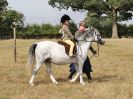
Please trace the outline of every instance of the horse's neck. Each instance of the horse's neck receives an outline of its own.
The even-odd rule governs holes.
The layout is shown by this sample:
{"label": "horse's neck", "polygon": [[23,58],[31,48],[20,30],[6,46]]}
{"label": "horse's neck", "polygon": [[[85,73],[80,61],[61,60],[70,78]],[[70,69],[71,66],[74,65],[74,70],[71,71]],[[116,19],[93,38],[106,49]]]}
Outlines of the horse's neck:
{"label": "horse's neck", "polygon": [[85,58],[88,54],[89,49],[91,45],[91,42],[81,42],[83,43],[79,43],[80,48],[81,46],[82,54]]}
{"label": "horse's neck", "polygon": [[88,51],[91,45],[91,42],[86,42],[80,46],[83,47],[84,50]]}

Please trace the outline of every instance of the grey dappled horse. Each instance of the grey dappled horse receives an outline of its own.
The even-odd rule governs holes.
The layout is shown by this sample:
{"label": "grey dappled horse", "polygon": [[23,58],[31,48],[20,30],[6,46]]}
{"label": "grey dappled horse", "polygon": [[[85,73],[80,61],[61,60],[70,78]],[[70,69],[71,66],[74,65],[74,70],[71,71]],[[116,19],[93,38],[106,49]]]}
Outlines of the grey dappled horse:
{"label": "grey dappled horse", "polygon": [[78,39],[77,48],[81,48],[78,51],[79,55],[78,53],[77,57],[71,58],[66,54],[64,46],[57,43],[58,42],[51,41],[47,41],[37,42],[31,45],[29,53],[28,65],[26,66],[31,67],[32,67],[34,61],[36,62],[35,67],[34,67],[32,76],[29,82],[29,84],[34,85],[33,81],[37,72],[42,64],[44,63],[46,67],[46,69],[53,83],[58,84],[58,83],[53,75],[52,71],[51,70],[51,63],[62,65],[67,64],[73,63],[74,62],[76,66],[76,69],[77,73],[75,77],[71,80],[69,81],[71,82],[75,82],[78,77],[80,77],[80,83],[84,85],[85,84],[82,77],[82,72],[83,64],[87,57],[90,46],[92,42],[100,42],[102,44],[104,43],[104,39],[103,41],[100,34],[95,28],[91,28],[91,29],[86,30],[86,32],[81,35],[76,39]]}

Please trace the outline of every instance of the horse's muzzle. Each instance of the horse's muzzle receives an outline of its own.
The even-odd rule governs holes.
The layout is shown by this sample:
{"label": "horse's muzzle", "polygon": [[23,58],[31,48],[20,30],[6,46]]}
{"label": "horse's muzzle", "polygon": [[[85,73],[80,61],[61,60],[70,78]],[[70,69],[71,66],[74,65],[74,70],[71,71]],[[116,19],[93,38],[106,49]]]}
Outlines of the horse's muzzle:
{"label": "horse's muzzle", "polygon": [[104,40],[100,40],[99,39],[98,44],[103,45],[105,44],[105,41]]}

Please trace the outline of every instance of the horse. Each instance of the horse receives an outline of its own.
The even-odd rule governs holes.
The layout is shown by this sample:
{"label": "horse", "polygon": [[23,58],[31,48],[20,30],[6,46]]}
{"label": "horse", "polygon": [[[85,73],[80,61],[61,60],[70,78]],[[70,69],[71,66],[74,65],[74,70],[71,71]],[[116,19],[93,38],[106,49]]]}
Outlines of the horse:
{"label": "horse", "polygon": [[[69,81],[71,82],[75,82],[78,77],[80,77],[80,82],[82,85],[86,85],[85,84],[83,80],[82,73],[83,64],[87,57],[88,53],[88,51],[92,42],[97,42],[101,44],[103,44],[106,42],[102,39],[101,35],[97,29],[93,28],[90,29],[86,30],[86,32],[81,35],[77,38],[78,40],[76,47],[80,49],[80,50],[77,51],[83,54],[79,55],[78,53],[76,57],[73,57],[73,58],[66,54],[64,46],[59,44],[59,43],[52,41],[46,41],[36,42],[32,44],[29,50],[29,56],[27,64],[28,67],[31,67],[30,70],[32,70],[32,76],[29,82],[30,85],[33,86],[34,86],[33,80],[34,80],[36,74],[40,67],[43,63],[45,64],[47,73],[49,74],[50,78],[54,84],[58,84],[58,83],[55,78],[52,72],[51,67],[51,63],[59,65],[63,65],[73,63],[75,63],[77,72],[74,78]],[[32,67],[34,63],[36,61],[35,66],[33,69]]]}

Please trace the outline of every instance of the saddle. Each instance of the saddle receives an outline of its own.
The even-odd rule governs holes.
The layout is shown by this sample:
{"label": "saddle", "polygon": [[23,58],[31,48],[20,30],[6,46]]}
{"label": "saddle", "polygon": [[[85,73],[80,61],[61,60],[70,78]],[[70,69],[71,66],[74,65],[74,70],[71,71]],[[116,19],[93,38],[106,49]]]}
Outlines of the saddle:
{"label": "saddle", "polygon": [[[64,46],[65,47],[65,51],[67,55],[69,55],[70,47],[70,45],[60,40],[57,42],[57,43]],[[75,43],[73,51],[73,55],[76,55],[77,51],[77,48]]]}

